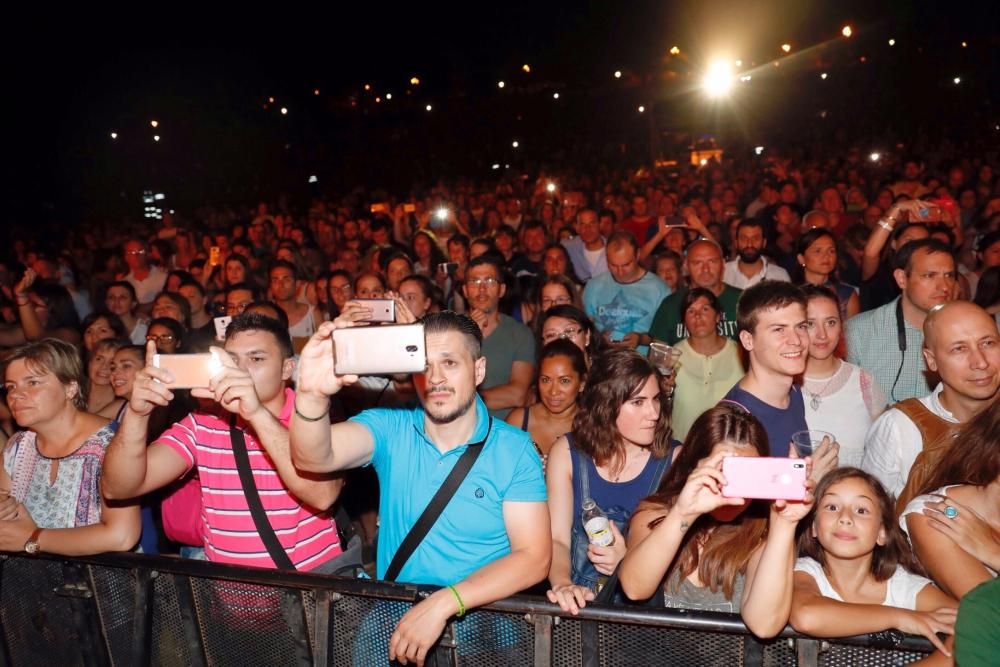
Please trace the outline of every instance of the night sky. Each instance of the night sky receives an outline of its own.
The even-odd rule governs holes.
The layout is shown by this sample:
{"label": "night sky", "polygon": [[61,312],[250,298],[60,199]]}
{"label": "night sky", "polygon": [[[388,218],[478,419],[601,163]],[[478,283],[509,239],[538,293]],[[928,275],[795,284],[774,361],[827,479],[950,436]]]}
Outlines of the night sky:
{"label": "night sky", "polygon": [[[980,47],[980,60],[964,64],[996,80],[997,12],[988,3],[759,1],[610,2],[580,0],[576,2],[410,3],[399,9],[380,3],[365,3],[366,9],[344,9],[339,1],[323,9],[275,9],[273,13],[247,13],[243,4],[228,12],[182,9],[168,3],[151,10],[89,8],[74,15],[54,11],[8,20],[4,48],[8,85],[5,98],[14,118],[9,133],[14,177],[9,210],[23,223],[41,215],[71,220],[93,214],[117,181],[137,169],[161,162],[175,188],[188,164],[192,176],[223,190],[250,178],[265,178],[276,162],[271,152],[283,142],[312,142],[352,130],[349,101],[365,84],[403,96],[413,75],[422,81],[412,94],[446,112],[450,99],[491,99],[501,78],[520,86],[544,86],[570,91],[611,85],[610,73],[619,68],[640,78],[658,70],[671,44],[679,44],[691,62],[704,61],[721,51],[766,61],[781,42],[791,42],[796,51],[837,37],[840,25],[851,22],[859,36],[899,34],[901,38],[927,40],[928,48],[967,39]],[[404,128],[414,121],[401,116],[366,131],[391,132],[393,122]],[[162,145],[151,145],[150,118],[161,121]],[[923,72],[900,72],[919,87]],[[277,101],[268,111],[261,107],[269,95]],[[113,129],[121,135],[116,146],[108,138]],[[290,109],[286,118],[275,113],[284,104]],[[519,71],[523,63],[531,64],[530,76]],[[331,140],[332,159],[336,159],[338,141]],[[238,166],[231,160],[231,155],[246,155]]]}

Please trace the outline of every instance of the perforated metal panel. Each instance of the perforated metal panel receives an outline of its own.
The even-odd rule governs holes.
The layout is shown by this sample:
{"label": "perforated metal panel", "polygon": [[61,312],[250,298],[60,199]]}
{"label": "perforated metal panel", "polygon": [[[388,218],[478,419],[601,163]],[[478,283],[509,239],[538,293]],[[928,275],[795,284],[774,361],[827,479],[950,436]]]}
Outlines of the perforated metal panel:
{"label": "perforated metal panel", "polygon": [[19,558],[10,558],[4,560],[0,588],[0,621],[12,663],[16,665],[50,665],[69,666],[82,665],[77,631],[70,598],[57,595],[64,588],[63,566],[60,562]]}
{"label": "perforated metal panel", "polygon": [[136,579],[130,570],[94,567],[89,569],[91,582],[109,654],[114,665],[126,667],[132,664],[132,658]]}

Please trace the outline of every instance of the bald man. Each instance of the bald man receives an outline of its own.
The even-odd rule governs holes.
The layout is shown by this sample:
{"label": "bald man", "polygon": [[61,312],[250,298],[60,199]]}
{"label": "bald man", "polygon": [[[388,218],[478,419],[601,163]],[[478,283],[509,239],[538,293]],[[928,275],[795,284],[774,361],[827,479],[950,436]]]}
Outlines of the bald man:
{"label": "bald man", "polygon": [[907,484],[919,455],[922,459],[919,466],[922,478],[953,442],[959,427],[993,403],[1000,389],[1000,337],[995,319],[982,308],[969,302],[955,301],[931,309],[923,324],[924,347],[923,354],[928,370],[938,374],[941,381],[930,395],[901,401],[876,420],[867,433],[862,468],[878,477],[889,491],[904,501],[904,486],[909,497],[920,480]]}

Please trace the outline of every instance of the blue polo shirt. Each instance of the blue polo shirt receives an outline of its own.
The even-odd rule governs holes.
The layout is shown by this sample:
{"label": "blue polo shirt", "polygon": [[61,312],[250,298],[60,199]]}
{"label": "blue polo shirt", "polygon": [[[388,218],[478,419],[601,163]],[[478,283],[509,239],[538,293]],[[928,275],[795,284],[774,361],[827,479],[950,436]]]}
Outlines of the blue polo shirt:
{"label": "blue polo shirt", "polygon": [[[459,582],[485,565],[510,553],[510,544],[504,523],[502,507],[504,502],[546,502],[546,490],[540,459],[527,433],[494,418],[486,443],[475,464],[428,534],[402,569],[397,581],[442,586]],[[380,480],[380,521],[377,566],[377,577],[382,580],[399,546],[468,446],[464,445],[442,454],[428,437],[424,428],[425,413],[421,406],[414,409],[382,408],[366,410],[350,420],[365,426],[371,432],[375,445],[371,462]],[[477,396],[475,402],[477,424],[470,442],[478,442],[487,436],[489,414],[484,402]]]}

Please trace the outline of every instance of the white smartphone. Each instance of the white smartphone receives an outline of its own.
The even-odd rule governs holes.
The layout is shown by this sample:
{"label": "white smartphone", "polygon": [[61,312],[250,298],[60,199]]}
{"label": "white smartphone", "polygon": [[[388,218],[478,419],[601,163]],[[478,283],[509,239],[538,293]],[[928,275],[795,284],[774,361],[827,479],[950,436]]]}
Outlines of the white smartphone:
{"label": "white smartphone", "polygon": [[426,367],[426,354],[423,324],[368,326],[336,329],[332,336],[336,374],[372,375],[423,372]]}
{"label": "white smartphone", "polygon": [[225,339],[227,330],[232,320],[232,316],[221,316],[213,319],[216,335],[216,339],[223,342]]}

